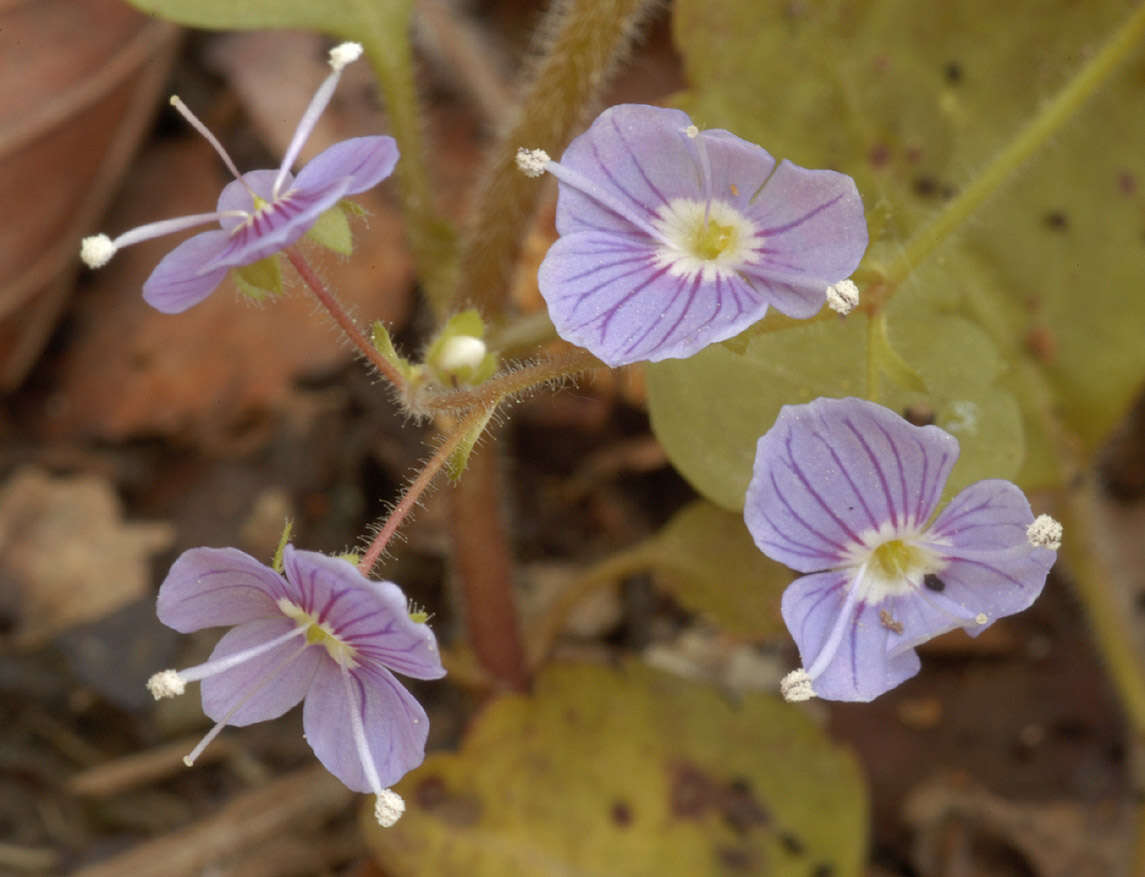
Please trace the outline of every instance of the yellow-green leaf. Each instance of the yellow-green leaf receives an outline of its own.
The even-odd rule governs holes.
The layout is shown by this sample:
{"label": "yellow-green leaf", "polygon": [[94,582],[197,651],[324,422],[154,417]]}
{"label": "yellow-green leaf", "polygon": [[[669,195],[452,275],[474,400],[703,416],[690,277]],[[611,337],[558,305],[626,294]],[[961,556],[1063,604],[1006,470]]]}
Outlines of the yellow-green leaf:
{"label": "yellow-green leaf", "polygon": [[393,877],[637,877],[702,877],[733,874],[799,877],[819,873],[848,877],[862,873],[867,819],[865,788],[853,756],[834,745],[802,711],[768,695],[746,695],[732,702],[716,690],[629,662],[618,667],[554,665],[541,675],[532,694],[503,696],[482,711],[457,754],[435,754],[396,787],[407,803],[406,815],[391,829],[378,828],[369,809],[362,819],[375,858]]}

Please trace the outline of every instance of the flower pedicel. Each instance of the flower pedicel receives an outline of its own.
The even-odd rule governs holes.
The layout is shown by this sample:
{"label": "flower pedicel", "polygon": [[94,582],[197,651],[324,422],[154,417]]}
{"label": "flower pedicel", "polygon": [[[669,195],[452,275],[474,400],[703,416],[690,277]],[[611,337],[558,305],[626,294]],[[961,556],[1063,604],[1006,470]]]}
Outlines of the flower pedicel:
{"label": "flower pedicel", "polygon": [[586,132],[572,142],[558,164],[540,150],[520,150],[517,165],[529,175],[551,172],[561,184],[555,223],[560,236],[541,265],[538,282],[557,332],[567,340],[585,347],[610,366],[691,356],[709,344],[728,339],[763,317],[770,306],[796,319],[811,317],[827,302],[842,313],[857,305],[858,291],[847,278],[859,264],[868,241],[862,202],[852,178],[832,170],[807,170],[787,161],[778,163],[764,149],[723,130],[699,131],[683,111],[640,105],[618,105],[604,111]]}
{"label": "flower pedicel", "polygon": [[931,521],[948,476],[960,451],[956,438],[936,426],[916,427],[882,406],[861,399],[820,399],[805,405],[785,406],[771,429],[759,441],[743,515],[756,544],[768,556],[806,575],[791,583],[782,597],[782,614],[805,666],[785,677],[780,689],[788,700],[813,697],[866,702],[915,675],[921,667],[915,647],[932,637],[961,626],[974,637],[999,618],[1026,609],[1041,592],[1061,539],[1061,525],[1046,515],[1035,518],[1020,488],[1004,480],[983,480],[963,490]]}
{"label": "flower pedicel", "polygon": [[284,546],[281,574],[234,548],[196,548],[181,554],[161,586],[158,598],[158,619],[183,634],[214,626],[235,625],[217,644],[208,662],[182,671],[168,670],[153,675],[147,686],[157,699],[182,694],[187,682],[202,680],[203,710],[216,724],[185,760],[189,766],[226,724],[240,726],[276,718],[304,699],[304,735],[322,764],[351,790],[376,794],[375,816],[384,827],[394,824],[404,810],[403,800],[388,787],[422,762],[428,731],[427,713],[390,672],[421,679],[437,679],[445,675],[432,631],[411,617],[399,586],[366,578],[349,561]]}
{"label": "flower pedicel", "polygon": [[144,300],[163,313],[180,313],[208,297],[231,269],[251,265],[275,254],[299,239],[341,198],[370,189],[391,174],[399,155],[394,139],[385,135],[351,138],[329,147],[309,162],[295,178],[290,170],[338,84],[343,68],[361,55],[362,47],[356,43],[343,43],[330,50],[331,75],[322,83],[300,121],[279,170],[256,170],[241,175],[219,142],[176,96],[170,103],[211,143],[235,178],[221,191],[215,212],[170,219],[137,227],[113,239],[101,234],[83,239],[80,256],[89,267],[98,268],[106,264],[120,247],[216,221],[222,228],[202,232],[184,241],[162,259],[143,286]]}

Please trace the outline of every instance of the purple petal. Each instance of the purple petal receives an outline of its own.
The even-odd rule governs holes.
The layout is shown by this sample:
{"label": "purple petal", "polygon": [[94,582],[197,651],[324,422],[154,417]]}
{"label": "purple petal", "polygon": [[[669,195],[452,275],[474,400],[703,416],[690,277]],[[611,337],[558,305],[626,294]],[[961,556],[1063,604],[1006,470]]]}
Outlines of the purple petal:
{"label": "purple petal", "polygon": [[667,358],[689,356],[711,343],[732,337],[762,316],[768,306],[742,279],[730,274],[705,281],[701,275],[680,276],[658,262],[655,248],[611,233],[585,232],[562,236],[550,249],[538,273],[538,284],[558,333],[567,340],[585,347],[609,365],[616,366],[640,360],[658,361]]}
{"label": "purple petal", "polygon": [[[679,110],[628,104],[605,109],[586,132],[572,141],[560,163],[599,184],[637,216],[651,221],[662,207],[677,197],[703,202],[709,195],[746,213],[752,198],[773,171],[776,161],[762,148],[721,129],[700,132],[710,171],[710,192],[705,187],[698,144],[684,133],[693,121]],[[561,185],[555,225],[561,234],[579,231],[635,232],[633,224],[571,186]]]}
{"label": "purple petal", "polygon": [[[234,180],[226,185],[220,194],[216,208],[219,213],[240,212],[251,214],[255,211],[255,207],[252,192],[268,204],[273,200],[272,191],[277,171],[264,169],[251,171],[243,174],[241,180]],[[224,230],[231,231],[241,225],[244,221],[241,216],[220,216],[220,224]],[[286,178],[283,191],[289,190],[294,178],[288,174]]]}
{"label": "purple petal", "polygon": [[1056,559],[1056,552],[1043,547],[1035,548],[1029,544],[1026,531],[1034,518],[1027,499],[1017,486],[1004,480],[986,480],[975,484],[960,492],[939,515],[926,537],[933,543],[948,543],[939,549],[949,558],[949,565],[938,574],[945,586],[940,596],[974,613],[986,613],[988,624],[960,624],[974,636],[996,619],[1026,609],[1042,591],[1049,571]]}
{"label": "purple petal", "polygon": [[299,189],[296,185],[286,191],[275,201],[262,208],[231,231],[227,245],[216,257],[199,269],[205,273],[221,267],[232,268],[251,264],[285,248],[303,236],[316,221],[320,215],[338,202],[346,192],[351,178],[343,177],[322,188]]}
{"label": "purple petal", "polygon": [[233,548],[195,548],[185,552],[176,560],[161,586],[158,596],[157,614],[162,623],[182,633],[186,633],[209,627],[241,624],[259,619],[282,617],[275,601],[286,595],[286,582],[272,570],[243,552]]}
{"label": "purple petal", "polygon": [[335,144],[319,154],[304,167],[294,182],[294,188],[302,190],[322,190],[346,178],[350,179],[343,194],[356,194],[374,187],[392,173],[399,156],[395,139],[387,136],[369,136],[348,139]]}
{"label": "purple petal", "polygon": [[849,552],[864,545],[877,530],[910,536],[927,520],[935,508],[948,475],[958,455],[957,439],[935,426],[916,427],[884,407],[861,399],[818,399],[809,404],[783,407],[773,427],[759,440],[752,477],[745,500],[745,521],[758,547],[771,558],[805,573],[848,563]]}
{"label": "purple petal", "polygon": [[285,572],[294,593],[293,599],[321,623],[325,623],[340,640],[356,648],[359,662],[382,665],[413,678],[435,679],[445,675],[433,634],[425,624],[417,623],[410,618],[406,600],[400,588],[392,583],[369,580],[347,561],[287,546],[284,555]]}
{"label": "purple petal", "polygon": [[826,286],[850,276],[860,262],[869,242],[862,201],[853,180],[846,175],[828,170],[809,170],[784,160],[762,189],[747,212],[759,229],[759,261],[745,267],[743,272],[764,283],[784,283],[796,290],[773,301],[776,307],[794,317],[808,317],[822,306]]}
{"label": "purple petal", "polygon": [[326,661],[320,666],[304,706],[304,727],[306,738],[323,765],[350,789],[360,792],[376,792],[364,771],[354,737],[350,710],[355,710],[361,718],[368,747],[373,759],[381,786],[387,788],[423,761],[429,723],[424,709],[387,670],[362,665],[348,672],[352,697],[348,697],[343,671],[333,661]]}
{"label": "purple petal", "polygon": [[[869,701],[915,675],[921,666],[914,650],[894,653],[896,632],[881,621],[878,607],[860,603],[851,609],[834,655],[824,670],[811,681],[815,694],[823,699],[849,701]],[[797,645],[804,669],[815,663],[839,621],[853,570],[840,570],[804,576],[792,583],[783,594],[781,610],[786,625]]]}
{"label": "purple petal", "polygon": [[203,266],[216,260],[230,245],[229,234],[220,230],[212,230],[197,234],[181,243],[161,260],[143,285],[143,299],[161,313],[178,314],[201,302],[215,290],[227,273],[227,265],[203,271]]}
{"label": "purple petal", "polygon": [[[214,721],[225,721],[228,725],[242,726],[279,717],[300,702],[309,690],[319,664],[333,664],[322,646],[308,645],[304,636],[297,636],[230,669],[202,680],[202,700],[204,712]],[[253,621],[238,626],[224,635],[211,654],[210,660],[217,660],[254,647],[289,632],[296,624],[280,614],[278,618]]]}

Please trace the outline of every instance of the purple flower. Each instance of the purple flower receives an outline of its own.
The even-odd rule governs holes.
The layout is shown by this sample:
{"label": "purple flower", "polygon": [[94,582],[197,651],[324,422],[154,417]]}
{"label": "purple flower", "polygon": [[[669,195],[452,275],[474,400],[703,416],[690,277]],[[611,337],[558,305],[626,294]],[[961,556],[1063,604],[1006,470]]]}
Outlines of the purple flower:
{"label": "purple flower", "polygon": [[806,575],[793,582],[783,594],[782,614],[805,665],[785,678],[781,687],[789,701],[816,696],[832,700],[869,701],[919,672],[916,645],[959,626],[975,637],[998,618],[1026,609],[1040,593],[1061,541],[1061,526],[1047,515],[1035,519],[1024,495],[1014,484],[1001,480],[983,480],[963,490],[931,521],[945,483],[960,451],[956,438],[935,426],[915,427],[886,408],[862,399],[819,399],[809,404],[783,407],[774,426],[759,440],[752,479],[746,495],[745,520],[758,547],[768,556]]}
{"label": "purple flower", "polygon": [[282,575],[235,548],[194,548],[180,555],[158,592],[158,617],[165,624],[183,633],[221,625],[235,625],[217,644],[208,662],[182,671],[168,670],[154,675],[147,685],[156,698],[181,694],[187,682],[202,680],[203,710],[216,724],[185,760],[189,766],[225,725],[246,725],[278,717],[305,699],[303,719],[306,739],[323,765],[349,788],[378,795],[377,816],[384,825],[396,821],[404,804],[388,787],[423,760],[429,720],[421,706],[392,675],[391,670],[419,679],[436,679],[444,675],[434,636],[427,626],[412,619],[399,586],[366,578],[348,561],[285,546]]}
{"label": "purple flower", "polygon": [[279,170],[256,170],[241,175],[219,142],[176,96],[171,98],[172,105],[212,144],[236,179],[221,191],[215,212],[170,219],[131,229],[113,240],[102,234],[83,239],[80,256],[92,269],[104,266],[120,247],[216,221],[222,228],[202,232],[184,241],[162,259],[143,286],[144,300],[163,313],[179,313],[202,301],[220,284],[228,270],[253,264],[289,246],[307,232],[325,211],[335,206],[341,198],[370,189],[391,173],[399,155],[392,137],[378,136],[354,138],[337,143],[316,156],[295,178],[290,170],[336,87],[343,68],[360,56],[362,49],[357,43],[343,43],[330,51],[332,72],[319,88],[298,125]]}
{"label": "purple flower", "polygon": [[[730,338],[763,317],[770,305],[797,319],[810,317],[823,307],[829,288],[849,277],[866,249],[868,238],[861,199],[851,178],[830,170],[806,170],[786,160],[778,164],[764,149],[721,129],[699,131],[682,111],[639,105],[619,105],[604,111],[584,134],[574,139],[558,164],[540,150],[520,150],[517,163],[526,174],[552,173],[561,183],[555,224],[561,236],[548,253],[539,271],[539,285],[558,333],[614,367],[636,361],[688,357],[709,344]],[[858,293],[851,285],[844,294],[832,296],[833,307],[853,307]]]}

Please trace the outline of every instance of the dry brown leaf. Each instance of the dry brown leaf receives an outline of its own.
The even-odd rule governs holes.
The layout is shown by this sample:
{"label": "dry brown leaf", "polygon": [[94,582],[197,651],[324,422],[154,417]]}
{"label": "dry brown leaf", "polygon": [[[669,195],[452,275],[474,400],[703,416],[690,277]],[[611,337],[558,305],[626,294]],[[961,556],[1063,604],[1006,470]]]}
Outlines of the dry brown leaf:
{"label": "dry brown leaf", "polygon": [[0,569],[16,591],[15,604],[20,623],[8,642],[21,647],[37,645],[68,628],[100,618],[146,595],[151,587],[150,556],[171,546],[175,530],[167,523],[124,523],[122,506],[107,478],[91,475],[55,477],[34,466],[18,470],[0,490]]}
{"label": "dry brown leaf", "polygon": [[38,0],[4,5],[0,13],[0,202],[17,221],[5,222],[0,233],[0,390],[15,388],[36,358],[71,290],[77,259],[77,241],[104,209],[150,119],[175,50],[177,30],[170,24],[147,19],[118,0]]}

